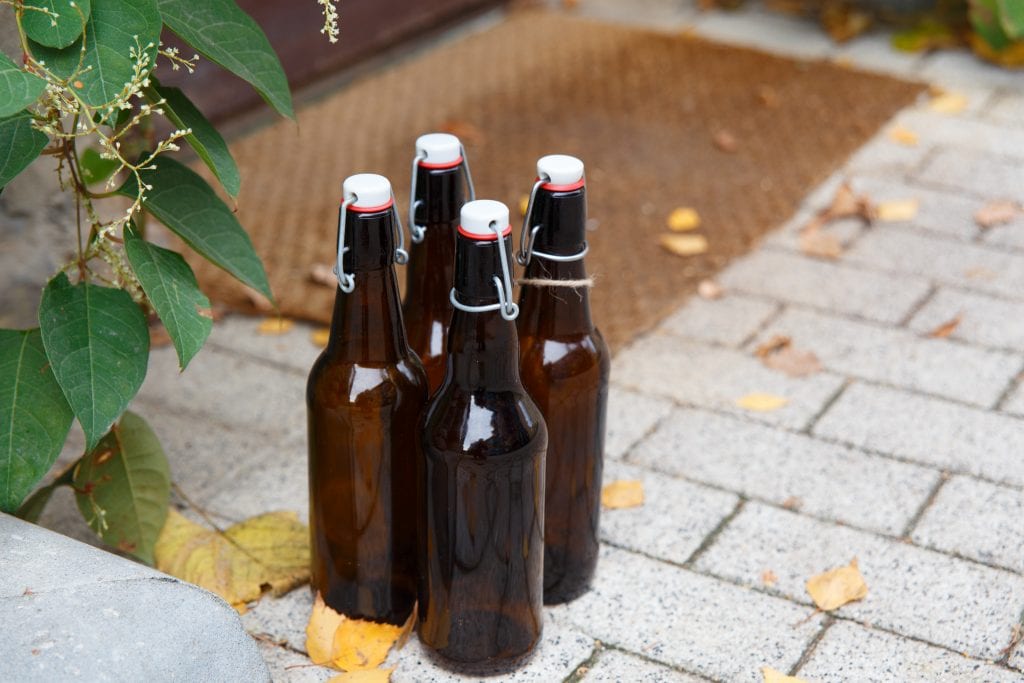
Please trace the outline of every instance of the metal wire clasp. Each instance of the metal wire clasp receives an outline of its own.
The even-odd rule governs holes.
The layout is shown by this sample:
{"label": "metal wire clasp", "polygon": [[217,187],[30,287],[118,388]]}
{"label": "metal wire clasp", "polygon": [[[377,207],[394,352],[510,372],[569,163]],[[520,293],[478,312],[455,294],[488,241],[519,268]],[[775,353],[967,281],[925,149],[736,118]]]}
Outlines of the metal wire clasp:
{"label": "metal wire clasp", "polygon": [[[409,222],[411,239],[413,243],[421,243],[425,236],[426,226],[416,224],[415,219],[415,211],[423,204],[423,200],[416,200],[418,167],[420,162],[426,159],[426,155],[418,154],[414,157],[412,164],[409,215]],[[466,182],[470,202],[475,200],[475,190],[464,145],[460,144],[460,155],[462,160],[459,165]]]}
{"label": "metal wire clasp", "polygon": [[501,261],[502,277],[494,276],[493,281],[499,301],[498,303],[475,306],[464,304],[459,301],[454,286],[450,291],[449,300],[453,307],[466,312],[477,313],[499,310],[502,318],[508,321],[513,321],[518,317],[519,307],[512,299],[512,285],[508,259],[506,254],[502,229],[497,222],[492,222],[490,226],[496,232],[499,257]]}
{"label": "metal wire clasp", "polygon": [[[348,248],[344,246],[345,242],[346,220],[348,208],[359,200],[354,193],[342,200],[339,219],[337,251],[337,257],[334,272],[338,280],[339,288],[345,293],[351,293],[355,287],[355,281],[352,274],[344,272],[343,265],[343,257]],[[395,262],[401,265],[408,263],[408,254],[404,247],[404,232],[395,199],[394,193],[392,190],[392,210],[395,221],[393,227],[395,231],[398,244],[395,250]]]}
{"label": "metal wire clasp", "polygon": [[559,262],[569,262],[581,260],[585,257],[589,250],[589,243],[584,241],[583,249],[575,254],[567,255],[557,255],[539,251],[534,248],[537,233],[543,226],[538,224],[531,228],[530,226],[536,195],[541,186],[551,180],[546,176],[542,176],[535,182],[531,191],[523,223],[520,240],[520,248],[516,255],[516,261],[523,267],[527,266],[534,256],[547,260]]}

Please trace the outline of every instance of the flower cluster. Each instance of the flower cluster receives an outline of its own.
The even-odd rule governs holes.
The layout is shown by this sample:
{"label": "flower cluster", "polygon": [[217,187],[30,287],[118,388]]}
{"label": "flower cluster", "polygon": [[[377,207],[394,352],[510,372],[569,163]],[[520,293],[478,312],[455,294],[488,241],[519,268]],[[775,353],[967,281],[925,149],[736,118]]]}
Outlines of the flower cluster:
{"label": "flower cluster", "polygon": [[338,24],[338,15],[334,0],[317,0],[318,4],[321,5],[325,21],[324,25],[320,32],[328,37],[329,40],[332,44],[338,42],[339,31]]}

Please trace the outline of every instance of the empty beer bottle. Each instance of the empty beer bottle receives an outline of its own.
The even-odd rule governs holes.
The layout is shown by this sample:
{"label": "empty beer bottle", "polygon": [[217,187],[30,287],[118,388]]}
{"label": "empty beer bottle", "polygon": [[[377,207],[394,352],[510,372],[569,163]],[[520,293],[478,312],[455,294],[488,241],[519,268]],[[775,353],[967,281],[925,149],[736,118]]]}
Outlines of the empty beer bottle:
{"label": "empty beer bottle", "polygon": [[470,200],[474,199],[472,182],[464,150],[458,138],[451,134],[436,133],[420,136],[416,142],[416,154],[413,162],[409,222],[412,241],[406,293],[403,310],[410,345],[420,358],[426,372],[431,393],[440,386],[445,370],[444,344],[453,311],[448,298],[453,283],[456,231],[467,185]]}
{"label": "empty beer bottle", "polygon": [[532,191],[517,259],[525,268],[520,301],[521,313],[517,323],[521,345],[521,367],[524,386],[540,408],[549,430],[546,485],[544,579],[545,604],[562,603],[586,591],[596,568],[609,364],[608,348],[591,319],[588,279],[583,259],[588,249],[585,235],[586,203],[583,162],[565,155],[549,155],[538,160],[538,179]]}
{"label": "empty beer bottle", "polygon": [[313,366],[307,383],[312,584],[330,607],[350,617],[402,625],[408,618],[416,601],[416,467],[420,456],[418,422],[427,397],[426,377],[405,336],[394,264],[406,259],[390,184],[382,175],[360,174],[346,178],[343,187],[344,199],[340,212],[336,270],[339,281],[328,344]]}
{"label": "empty beer bottle", "polygon": [[518,307],[511,300],[511,245],[508,208],[499,202],[483,200],[466,203],[462,210],[457,240],[454,287],[449,297],[455,309],[449,331],[444,381],[429,402],[424,420],[421,483],[424,501],[420,535],[420,639],[445,657],[466,662],[509,660],[532,650],[542,631],[542,598],[544,486],[544,458],[548,435],[540,412],[522,386],[519,372],[517,335],[514,322]]}

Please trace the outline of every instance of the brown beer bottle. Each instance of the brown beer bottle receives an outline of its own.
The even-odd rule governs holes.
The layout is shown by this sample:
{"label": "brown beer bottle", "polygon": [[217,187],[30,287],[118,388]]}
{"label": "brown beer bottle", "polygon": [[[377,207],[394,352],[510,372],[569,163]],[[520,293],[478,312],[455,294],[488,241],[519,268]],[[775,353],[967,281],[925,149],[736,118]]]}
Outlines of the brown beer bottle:
{"label": "brown beer bottle", "polygon": [[552,154],[538,160],[538,178],[531,197],[517,259],[525,267],[517,326],[521,343],[521,369],[524,386],[540,408],[550,432],[547,460],[544,575],[544,598],[546,605],[566,602],[586,591],[594,574],[598,557],[600,501],[610,360],[604,339],[591,320],[589,285],[583,259],[588,247],[585,236],[586,204],[583,162],[573,157]]}
{"label": "brown beer bottle", "polygon": [[312,585],[333,609],[350,617],[402,625],[411,613],[416,599],[416,467],[420,455],[418,421],[427,397],[426,375],[405,337],[394,264],[407,258],[401,247],[401,232],[388,179],[374,174],[358,174],[345,179],[339,222],[337,273],[339,281],[328,344],[313,366],[307,384]]}
{"label": "brown beer bottle", "polygon": [[454,309],[448,337],[445,378],[431,399],[424,418],[421,487],[424,498],[420,532],[419,639],[445,657],[465,662],[511,660],[532,650],[542,631],[544,476],[547,433],[542,415],[520,383],[517,332],[513,321],[519,308],[511,300],[511,244],[508,208],[499,202],[484,200],[469,202],[462,208],[457,240],[454,285],[449,295]]}
{"label": "brown beer bottle", "polygon": [[409,222],[412,243],[403,313],[410,345],[420,358],[426,372],[431,394],[440,386],[445,370],[444,345],[452,313],[449,297],[454,271],[456,230],[467,187],[470,200],[474,199],[472,182],[462,145],[456,136],[442,133],[421,135],[416,142],[416,155],[413,162]]}

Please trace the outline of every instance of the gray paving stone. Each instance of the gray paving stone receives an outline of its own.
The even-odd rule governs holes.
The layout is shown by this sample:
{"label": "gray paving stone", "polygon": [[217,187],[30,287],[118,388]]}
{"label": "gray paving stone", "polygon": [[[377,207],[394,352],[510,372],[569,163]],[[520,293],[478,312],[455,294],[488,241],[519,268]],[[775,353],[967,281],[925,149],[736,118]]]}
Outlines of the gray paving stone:
{"label": "gray paving stone", "polygon": [[778,334],[791,337],[796,348],[813,350],[827,369],[854,377],[872,380],[985,406],[994,404],[1020,369],[1021,361],[1018,356],[1004,352],[970,347],[943,339],[924,339],[906,330],[893,329],[791,308],[770,324],[755,343],[760,343]]}
{"label": "gray paving stone", "polygon": [[[895,119],[899,124],[919,135],[919,146],[926,149],[941,147],[940,152],[954,156],[961,156],[965,159],[976,157],[980,154],[990,155],[994,158],[1011,156],[1024,145],[1024,130],[969,116],[954,116],[929,110],[925,107],[915,107],[900,112]],[[982,108],[986,98],[976,89],[969,100],[974,102],[973,106]],[[930,153],[929,158],[935,155]]]}
{"label": "gray paving stone", "polygon": [[918,200],[918,210],[915,216],[907,221],[876,222],[874,230],[885,231],[892,227],[911,226],[964,240],[974,240],[981,232],[974,220],[974,213],[985,204],[974,197],[967,197],[954,193],[926,188],[907,181],[885,178],[857,177],[851,182],[856,192],[866,194],[876,205],[885,202],[907,200]]}
{"label": "gray paving stone", "polygon": [[999,247],[1008,247],[1020,250],[1024,250],[1024,215],[1019,215],[1017,218],[1007,223],[987,229],[982,238],[982,242],[987,245]]}
{"label": "gray paving stone", "polygon": [[928,56],[922,66],[919,76],[927,81],[951,86],[964,85],[985,86],[993,88],[1004,88],[1011,91],[1020,91],[1024,86],[1016,71],[999,67],[980,60],[968,50],[940,50]]}
{"label": "gray paving stone", "polygon": [[589,683],[699,683],[706,680],[656,664],[619,650],[609,649],[600,655],[595,665],[589,668],[581,679]]}
{"label": "gray paving stone", "polygon": [[272,680],[276,683],[325,683],[340,673],[330,668],[311,665],[310,661],[306,656],[265,641],[258,641],[260,653],[267,665]]}
{"label": "gray paving stone", "polygon": [[280,597],[265,596],[240,617],[247,632],[262,639],[284,644],[288,648],[302,653],[306,652],[306,638],[305,629],[312,611],[314,599],[311,589],[300,587]]}
{"label": "gray paving stone", "polygon": [[1020,671],[1024,672],[1024,647],[1020,644],[1018,644],[1011,654],[1008,661],[1008,665]]}
{"label": "gray paving stone", "polygon": [[528,661],[513,671],[496,669],[492,671],[470,670],[449,662],[440,662],[427,651],[415,637],[394,657],[388,660],[398,666],[391,679],[395,683],[444,683],[450,681],[458,681],[486,683],[499,674],[504,681],[545,683],[564,680],[591,656],[596,646],[593,638],[556,622],[547,621],[544,626],[543,636],[535,651]]}
{"label": "gray paving stone", "polygon": [[941,288],[915,315],[908,326],[919,334],[927,335],[942,325],[955,319],[959,315],[963,317],[948,337],[994,348],[1024,351],[1024,303],[951,289]]}
{"label": "gray paving stone", "polygon": [[701,675],[723,680],[761,682],[760,666],[769,666],[785,671],[796,663],[801,653],[820,626],[821,617],[817,615],[793,628],[789,627],[805,617],[808,610],[789,602],[754,592],[625,551],[606,547],[602,551],[595,584],[591,591],[568,605],[552,610],[585,632],[601,641]]}
{"label": "gray paving stone", "polygon": [[888,683],[895,680],[904,683],[932,683],[936,681],[987,681],[991,683],[1009,683],[1020,680],[1018,674],[988,663],[965,657],[930,645],[852,623],[840,621],[830,627],[807,662],[798,672],[799,677],[820,683],[856,681],[860,683]]}
{"label": "gray paving stone", "polygon": [[708,300],[693,296],[687,304],[663,322],[662,327],[665,331],[693,340],[733,347],[738,347],[756,331],[766,320],[777,312],[780,306],[776,303],[732,293],[728,293],[718,300]]}
{"label": "gray paving stone", "polygon": [[749,497],[777,504],[797,504],[803,513],[892,534],[900,534],[937,482],[939,473],[915,466],[888,460],[805,436],[729,417],[688,409],[677,409],[653,435],[638,446],[628,460],[654,469],[741,493]]}
{"label": "gray paving stone", "polygon": [[768,590],[810,604],[804,585],[811,576],[849,563],[855,556],[870,591],[865,599],[839,608],[838,615],[986,659],[997,659],[1008,641],[1009,630],[1024,609],[1024,577],[848,528],[814,520],[788,511],[751,503],[738,515],[697,563],[697,569],[754,586],[762,586],[761,575],[771,569],[778,581]]}
{"label": "gray paving stone", "polygon": [[1001,410],[1012,415],[1024,416],[1024,384],[1019,382],[1001,406]]}
{"label": "gray paving stone", "polygon": [[984,563],[1024,573],[1024,492],[964,477],[955,477],[946,483],[913,532],[912,537],[916,543],[972,558]]}
{"label": "gray paving stone", "polygon": [[885,126],[868,142],[853,153],[844,167],[845,173],[850,174],[883,176],[895,178],[902,177],[921,165],[931,149],[931,145],[923,144],[912,146],[900,144],[890,138],[889,130],[896,123],[890,123]]}
{"label": "gray paving stone", "polygon": [[834,48],[834,59],[850,62],[856,68],[896,75],[906,76],[914,73],[922,61],[922,55],[918,53],[910,53],[897,50],[892,47],[892,32],[884,30],[873,30]]}
{"label": "gray paving stone", "polygon": [[608,460],[622,458],[634,444],[643,437],[662,419],[671,411],[673,404],[669,400],[650,396],[612,384],[609,393],[608,413],[606,423],[605,456]]}
{"label": "gray paving stone", "polygon": [[844,256],[844,260],[871,268],[923,277],[944,284],[997,294],[1020,300],[1024,295],[1024,255],[986,246],[960,243],[896,227],[868,231]]}
{"label": "gray paving stone", "polygon": [[[920,181],[937,186],[966,191],[983,198],[1008,198],[1020,201],[1024,198],[1024,161],[1007,157],[996,157],[990,152],[977,152],[945,148],[929,156],[915,176]],[[1006,147],[1003,149],[1016,150],[1021,148]]]}
{"label": "gray paving stone", "polygon": [[763,11],[758,8],[745,7],[732,11],[709,11],[699,16],[691,25],[698,34],[714,41],[754,48],[769,52],[804,58],[819,58],[831,53],[832,43],[823,32],[814,29],[812,24],[806,19]]}
{"label": "gray paving stone", "polygon": [[1024,94],[1011,92],[999,92],[986,110],[986,116],[990,119],[1004,125],[1020,127],[1024,125]]}
{"label": "gray paving stone", "polygon": [[[813,218],[817,211],[806,210],[806,203],[801,210],[781,227],[764,238],[762,245],[776,249],[782,249],[795,252],[803,252],[800,244],[801,232]],[[848,218],[832,221],[821,229],[823,233],[835,238],[843,249],[847,248],[861,236],[869,227],[863,220],[855,218]]]}
{"label": "gray paving stone", "polygon": [[216,322],[207,343],[212,347],[228,352],[239,352],[293,369],[298,372],[308,373],[322,349],[310,339],[314,331],[326,327],[292,320],[292,326],[286,333],[270,335],[261,334],[258,329],[264,318],[240,315],[229,315]]}
{"label": "gray paving stone", "polygon": [[733,264],[719,275],[719,282],[727,289],[753,293],[790,303],[794,303],[894,324],[903,319],[928,292],[929,286],[924,279],[890,275],[786,252],[760,250]]}
{"label": "gray paving stone", "polygon": [[815,434],[952,471],[978,475],[1019,486],[1024,484],[1024,462],[1018,456],[1024,449],[1024,420],[884,387],[852,383],[813,428]]}
{"label": "gray paving stone", "polygon": [[612,462],[605,468],[604,479],[605,484],[618,480],[640,480],[644,485],[644,504],[640,507],[621,509],[604,509],[601,513],[601,539],[614,545],[679,564],[686,562],[702,542],[735,507],[739,500],[736,495],[715,490],[642,468]]}
{"label": "gray paving stone", "polygon": [[[754,419],[798,429],[805,427],[842,384],[841,378],[825,372],[802,378],[791,378],[765,367],[751,355],[732,350],[713,347],[654,333],[619,353],[613,360],[613,375],[624,385],[686,403],[749,416]],[[768,393],[785,397],[789,402],[777,411],[755,412],[738,407],[736,401],[751,393]]]}

